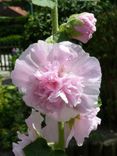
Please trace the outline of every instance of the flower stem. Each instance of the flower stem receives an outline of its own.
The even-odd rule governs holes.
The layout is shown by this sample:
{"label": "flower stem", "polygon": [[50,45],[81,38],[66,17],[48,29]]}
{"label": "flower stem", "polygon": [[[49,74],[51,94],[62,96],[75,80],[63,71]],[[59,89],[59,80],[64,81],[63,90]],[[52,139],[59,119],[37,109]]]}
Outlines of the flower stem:
{"label": "flower stem", "polygon": [[65,147],[64,142],[64,122],[58,122],[58,134],[59,132],[58,137],[59,137],[58,142],[54,144],[54,149],[59,149],[64,150],[64,145]]}
{"label": "flower stem", "polygon": [[58,123],[59,131],[59,140],[58,144],[61,149],[64,149],[64,122],[60,122]]}
{"label": "flower stem", "polygon": [[52,10],[51,14],[52,20],[52,29],[53,41],[55,37],[56,36],[54,36],[58,30],[58,0],[54,0],[55,4],[55,6]]}

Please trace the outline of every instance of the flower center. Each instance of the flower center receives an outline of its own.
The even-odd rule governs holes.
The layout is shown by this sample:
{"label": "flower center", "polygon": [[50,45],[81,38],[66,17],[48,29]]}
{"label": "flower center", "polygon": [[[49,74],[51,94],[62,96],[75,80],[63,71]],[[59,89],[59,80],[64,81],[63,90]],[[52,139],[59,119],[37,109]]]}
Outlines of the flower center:
{"label": "flower center", "polygon": [[74,74],[65,72],[64,66],[60,65],[56,63],[55,66],[49,66],[52,68],[47,69],[46,72],[41,72],[37,71],[35,74],[35,84],[33,92],[34,96],[37,96],[39,102],[40,100],[39,106],[45,110],[46,109],[50,111],[56,111],[61,110],[63,106],[65,106],[75,108],[81,101],[81,97],[83,90],[82,79],[75,75]]}

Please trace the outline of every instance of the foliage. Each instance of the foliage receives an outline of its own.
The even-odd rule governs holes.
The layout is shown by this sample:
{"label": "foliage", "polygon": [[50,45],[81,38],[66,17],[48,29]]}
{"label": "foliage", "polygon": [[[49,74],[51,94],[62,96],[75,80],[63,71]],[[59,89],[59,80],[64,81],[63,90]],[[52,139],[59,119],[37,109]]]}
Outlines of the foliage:
{"label": "foliage", "polygon": [[5,37],[11,35],[19,35],[17,34],[22,35],[24,31],[24,25],[27,21],[27,17],[0,17],[0,38],[3,37]]}
{"label": "foliage", "polygon": [[8,47],[6,46],[11,46],[13,49],[13,46],[18,45],[16,46],[20,46],[22,42],[22,36],[24,32],[24,23],[26,23],[27,19],[27,17],[16,17],[18,18],[14,17],[0,17],[0,43],[1,49],[3,46]]}
{"label": "foliage", "polygon": [[27,20],[27,17],[22,16],[16,17],[18,18],[14,17],[7,17],[1,16],[0,19],[0,24],[7,24],[5,25],[10,24],[18,24],[16,23],[20,24],[24,24]]}
{"label": "foliage", "polygon": [[4,46],[9,45],[13,45],[11,46],[16,45],[20,45],[22,40],[22,36],[18,35],[13,35],[9,36],[0,38],[0,45],[3,45],[1,46],[6,45]]}
{"label": "foliage", "polygon": [[17,136],[16,132],[19,131],[23,132],[24,130],[25,132],[26,128],[24,121],[29,115],[29,108],[27,108],[21,98],[21,96],[19,92],[17,90],[13,85],[8,85],[8,86],[0,84],[0,149],[7,149],[11,148],[11,146],[12,142],[16,141]]}
{"label": "foliage", "polygon": [[[24,37],[24,48],[25,48],[30,44],[34,42],[37,42],[37,40],[41,39],[45,40],[47,38],[51,35],[51,19],[50,21],[51,14],[50,9],[41,7],[38,7],[34,6],[34,15],[29,15],[28,17],[28,21],[25,26]],[[107,3],[100,2],[100,3],[96,5],[96,3],[88,1],[87,2],[83,1],[72,0],[66,1],[68,0],[59,0],[58,3],[59,10],[58,8],[59,14],[59,24],[66,22],[67,18],[72,14],[79,13],[85,11],[85,12],[88,11],[94,13],[95,13],[96,16],[101,13],[107,11],[105,10],[109,10],[111,5],[107,1]],[[69,7],[70,5],[70,9]]]}
{"label": "foliage", "polygon": [[44,11],[46,12],[37,12],[33,14],[35,15],[30,15],[28,19],[28,21],[25,26],[24,39],[24,47],[26,47],[30,44],[36,42],[40,39],[46,39],[49,35],[50,37],[51,31],[51,24],[50,13],[47,12],[49,11]]}
{"label": "foliage", "polygon": [[60,150],[52,150],[47,144],[46,140],[42,138],[38,138],[36,141],[30,144],[24,148],[25,155],[28,156],[33,156],[31,155],[38,156],[67,156],[64,151]]}

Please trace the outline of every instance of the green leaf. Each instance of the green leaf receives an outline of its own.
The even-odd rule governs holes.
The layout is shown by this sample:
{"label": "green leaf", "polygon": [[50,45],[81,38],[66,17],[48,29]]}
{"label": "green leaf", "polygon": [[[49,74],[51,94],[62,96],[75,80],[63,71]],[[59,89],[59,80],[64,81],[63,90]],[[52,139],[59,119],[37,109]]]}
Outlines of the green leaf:
{"label": "green leaf", "polygon": [[32,0],[32,3],[36,5],[44,7],[48,7],[52,9],[55,7],[55,2],[54,2],[51,0]]}
{"label": "green leaf", "polygon": [[46,140],[42,138],[38,138],[36,141],[30,144],[24,148],[24,150],[25,156],[49,156],[49,155],[52,151],[50,147],[48,146]]}
{"label": "green leaf", "polygon": [[51,147],[49,147],[45,139],[41,138],[38,138],[36,141],[30,144],[24,148],[24,150],[25,156],[67,156],[65,152],[61,150],[52,150]]}

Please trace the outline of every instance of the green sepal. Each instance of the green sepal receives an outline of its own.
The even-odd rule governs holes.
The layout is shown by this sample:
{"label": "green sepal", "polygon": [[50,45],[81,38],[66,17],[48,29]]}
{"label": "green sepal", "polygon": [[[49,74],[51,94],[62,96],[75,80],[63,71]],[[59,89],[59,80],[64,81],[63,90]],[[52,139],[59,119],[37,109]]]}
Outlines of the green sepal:
{"label": "green sepal", "polygon": [[[72,21],[72,24],[71,22],[65,23],[60,26],[60,31],[67,35],[69,38],[72,38],[72,36],[77,37],[81,35],[81,33],[77,31],[76,31],[74,27],[75,27],[76,24],[77,26],[76,21]],[[73,25],[73,23],[74,23],[74,24]]]}
{"label": "green sepal", "polygon": [[79,14],[74,14],[70,16],[67,21],[67,24],[69,24],[73,26],[78,26],[76,25],[81,26],[84,24],[83,21],[82,21],[78,18]]}
{"label": "green sepal", "polygon": [[48,7],[52,9],[55,7],[55,2],[54,2],[51,0],[32,0],[32,3],[36,5],[44,7]]}
{"label": "green sepal", "polygon": [[56,32],[58,33],[54,34],[54,38],[53,39],[53,35],[46,39],[46,42],[49,43],[58,43],[64,41],[69,41],[70,39],[68,35],[67,36],[66,32]]}

